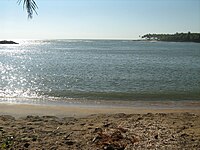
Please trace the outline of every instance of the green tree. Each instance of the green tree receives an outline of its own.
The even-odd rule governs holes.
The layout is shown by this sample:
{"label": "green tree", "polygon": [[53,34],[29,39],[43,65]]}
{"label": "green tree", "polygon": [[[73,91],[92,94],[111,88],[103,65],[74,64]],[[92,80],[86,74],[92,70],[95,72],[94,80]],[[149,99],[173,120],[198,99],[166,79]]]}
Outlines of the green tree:
{"label": "green tree", "polygon": [[28,14],[28,18],[32,19],[30,18],[32,18],[34,13],[37,14],[37,11],[35,11],[39,8],[38,7],[35,1],[36,0],[18,0],[18,4],[24,3],[23,4],[23,8],[26,9],[26,10]]}
{"label": "green tree", "polygon": [[190,33],[192,32],[184,33],[178,33],[178,32],[174,34],[147,34],[142,36],[142,38],[146,39],[147,40],[151,40],[164,41],[179,42],[196,42],[200,43],[200,33]]}

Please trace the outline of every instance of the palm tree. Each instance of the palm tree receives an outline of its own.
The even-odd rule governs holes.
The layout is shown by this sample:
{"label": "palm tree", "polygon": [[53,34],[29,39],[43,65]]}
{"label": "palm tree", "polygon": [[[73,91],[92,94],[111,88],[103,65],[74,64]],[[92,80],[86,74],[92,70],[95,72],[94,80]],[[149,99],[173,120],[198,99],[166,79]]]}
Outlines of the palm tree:
{"label": "palm tree", "polygon": [[38,8],[38,7],[35,1],[35,0],[18,0],[18,4],[21,4],[22,2],[23,1],[23,8],[25,8],[26,9],[28,14],[28,18],[30,18],[30,20],[33,16],[33,13],[37,14],[36,8],[37,10]]}

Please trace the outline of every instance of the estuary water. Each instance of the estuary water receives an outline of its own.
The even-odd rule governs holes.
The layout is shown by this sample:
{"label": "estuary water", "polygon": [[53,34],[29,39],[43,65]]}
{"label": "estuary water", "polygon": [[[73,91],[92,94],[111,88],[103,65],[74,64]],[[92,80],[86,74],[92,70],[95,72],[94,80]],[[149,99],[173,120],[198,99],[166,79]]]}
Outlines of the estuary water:
{"label": "estuary water", "polygon": [[157,42],[122,40],[22,40],[19,45],[0,45],[0,101],[3,102],[37,101],[39,103],[45,101],[52,101],[56,102],[63,101],[77,101],[92,100],[96,101],[100,100],[111,101],[109,100],[124,101],[147,101],[152,100],[165,101],[200,100],[200,43]]}

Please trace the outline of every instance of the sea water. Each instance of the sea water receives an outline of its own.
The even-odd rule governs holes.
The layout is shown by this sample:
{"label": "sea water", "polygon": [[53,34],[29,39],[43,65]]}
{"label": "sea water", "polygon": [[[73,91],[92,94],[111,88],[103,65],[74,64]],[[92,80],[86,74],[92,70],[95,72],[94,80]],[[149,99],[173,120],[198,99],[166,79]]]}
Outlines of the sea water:
{"label": "sea water", "polygon": [[170,100],[174,101],[181,100],[200,100],[200,43],[157,42],[122,40],[23,40],[17,45],[0,45],[0,101],[3,102],[24,100],[41,102],[50,100],[56,102],[68,100],[72,101],[79,100],[80,102],[86,100],[92,100],[96,101],[100,100],[111,101],[109,100],[126,101],[141,101],[156,100],[163,101]]}

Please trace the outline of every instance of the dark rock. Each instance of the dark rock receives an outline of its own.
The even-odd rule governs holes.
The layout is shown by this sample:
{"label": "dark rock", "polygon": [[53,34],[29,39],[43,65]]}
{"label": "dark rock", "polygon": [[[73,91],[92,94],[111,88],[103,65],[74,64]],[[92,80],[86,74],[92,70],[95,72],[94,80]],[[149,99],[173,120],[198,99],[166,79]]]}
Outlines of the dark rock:
{"label": "dark rock", "polygon": [[98,128],[98,127],[94,129],[94,133],[102,133],[103,132],[102,128]]}
{"label": "dark rock", "polygon": [[115,150],[115,147],[113,145],[109,145],[107,146],[106,146],[102,149],[107,150]]}
{"label": "dark rock", "polygon": [[0,41],[0,44],[20,44],[13,41],[9,41],[3,40],[4,41]]}
{"label": "dark rock", "polygon": [[104,150],[124,150],[125,148],[126,147],[120,146],[118,146],[111,144],[108,145],[103,147]]}
{"label": "dark rock", "polygon": [[135,120],[138,121],[144,119],[141,117],[139,117]]}
{"label": "dark rock", "polygon": [[0,131],[3,131],[3,127],[0,126]]}
{"label": "dark rock", "polygon": [[65,144],[70,145],[72,145],[76,142],[72,141],[66,141]]}
{"label": "dark rock", "polygon": [[158,139],[158,134],[153,137],[156,139]]}
{"label": "dark rock", "polygon": [[182,136],[180,137],[184,137],[189,136],[188,134],[184,133],[180,135]]}
{"label": "dark rock", "polygon": [[29,143],[25,143],[24,146],[26,148],[27,148],[31,145]]}

